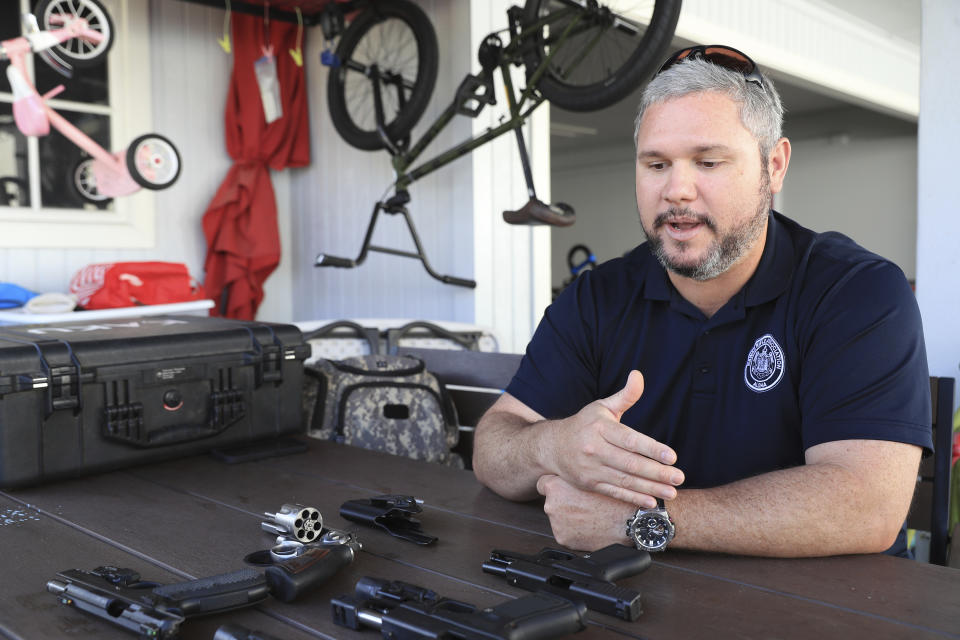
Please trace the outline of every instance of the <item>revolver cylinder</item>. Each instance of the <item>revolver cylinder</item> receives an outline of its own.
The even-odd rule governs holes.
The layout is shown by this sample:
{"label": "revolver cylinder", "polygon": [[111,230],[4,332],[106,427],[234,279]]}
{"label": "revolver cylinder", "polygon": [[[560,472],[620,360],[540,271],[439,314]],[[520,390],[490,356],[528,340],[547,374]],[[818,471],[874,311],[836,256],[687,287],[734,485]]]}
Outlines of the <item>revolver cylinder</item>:
{"label": "revolver cylinder", "polygon": [[292,538],[303,543],[314,542],[321,534],[323,526],[321,514],[317,509],[297,504],[284,504],[279,512],[274,514],[268,512],[264,514],[272,521],[261,523],[261,528],[270,533],[287,538]]}

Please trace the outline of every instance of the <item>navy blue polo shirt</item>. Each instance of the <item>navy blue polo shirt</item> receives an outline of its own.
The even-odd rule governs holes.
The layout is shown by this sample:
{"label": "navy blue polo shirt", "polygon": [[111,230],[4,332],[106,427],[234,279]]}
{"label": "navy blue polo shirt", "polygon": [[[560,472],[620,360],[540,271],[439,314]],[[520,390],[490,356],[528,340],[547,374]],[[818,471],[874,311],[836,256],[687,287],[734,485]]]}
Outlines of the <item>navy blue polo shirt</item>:
{"label": "navy blue polo shirt", "polygon": [[878,439],[910,443],[932,450],[930,391],[921,320],[915,297],[902,271],[895,264],[862,248],[841,233],[814,233],[776,212],[771,212],[764,251],[756,272],[744,287],[709,319],[676,291],[663,268],[645,244],[576,278],[548,308],[507,391],[548,420],[570,416],[595,399],[607,397],[623,387],[632,368],[643,372],[645,387],[641,399],[622,416],[622,422],[675,449],[687,488],[709,488],[768,471],[804,464],[804,450],[820,443],[845,439]]}

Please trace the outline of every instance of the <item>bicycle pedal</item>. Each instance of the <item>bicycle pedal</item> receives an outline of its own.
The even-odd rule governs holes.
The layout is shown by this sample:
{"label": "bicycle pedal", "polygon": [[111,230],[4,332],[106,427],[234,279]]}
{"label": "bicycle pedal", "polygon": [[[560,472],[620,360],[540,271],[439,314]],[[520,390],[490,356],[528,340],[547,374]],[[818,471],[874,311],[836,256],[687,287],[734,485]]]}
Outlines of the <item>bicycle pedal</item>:
{"label": "bicycle pedal", "polygon": [[561,227],[572,226],[576,220],[575,211],[570,205],[563,203],[548,204],[532,197],[521,209],[513,211],[504,211],[502,215],[505,222],[516,225],[547,225]]}
{"label": "bicycle pedal", "polygon": [[477,117],[486,105],[496,105],[495,92],[492,81],[489,76],[483,77],[479,75],[468,75],[457,89],[456,101],[458,114],[470,117]]}

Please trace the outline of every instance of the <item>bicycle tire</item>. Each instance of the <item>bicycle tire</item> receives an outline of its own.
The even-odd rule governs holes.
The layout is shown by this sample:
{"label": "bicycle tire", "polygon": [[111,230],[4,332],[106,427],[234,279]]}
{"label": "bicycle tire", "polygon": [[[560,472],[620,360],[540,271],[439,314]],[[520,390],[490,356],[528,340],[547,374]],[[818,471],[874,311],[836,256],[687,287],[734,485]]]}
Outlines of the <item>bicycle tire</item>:
{"label": "bicycle tire", "polygon": [[[578,77],[564,78],[561,69],[565,59],[560,51],[556,52],[550,66],[538,82],[537,89],[552,104],[568,111],[593,111],[607,107],[626,97],[651,77],[661,63],[673,36],[680,13],[681,0],[650,0],[653,4],[648,27],[631,35],[618,29],[603,36],[573,71],[578,71]],[[603,30],[609,30],[589,7],[581,11],[589,28],[582,33],[572,36],[565,48],[580,44],[585,47]],[[542,14],[573,4],[566,0],[527,0],[524,10],[524,25],[533,25]],[[546,55],[548,45],[542,29],[534,35],[537,44],[527,52],[524,60],[528,76],[532,76]],[[619,65],[614,69],[596,69],[596,63],[609,64],[610,60]],[[610,54],[610,45],[619,47],[620,53]],[[594,66],[583,67],[583,62],[594,61]],[[554,29],[561,30],[565,23],[558,23]]]}
{"label": "bicycle tire", "polygon": [[94,45],[82,42],[79,38],[73,38],[52,48],[56,55],[66,60],[75,68],[89,68],[101,64],[113,45],[114,26],[111,16],[104,6],[96,0],[40,0],[34,9],[34,13],[42,30],[53,30],[62,26],[51,21],[51,16],[56,13],[75,12],[81,17],[87,19],[92,29],[103,34],[104,39],[100,44]]}
{"label": "bicycle tire", "polygon": [[[363,150],[377,150],[386,147],[376,129],[373,92],[369,79],[359,71],[375,63],[379,69],[397,73],[405,79],[404,86],[409,83],[409,95],[404,91],[405,103],[401,109],[393,91],[396,85],[382,88],[385,117],[385,130],[391,141],[399,141],[407,136],[425,112],[437,78],[439,54],[436,32],[430,20],[420,7],[407,0],[393,0],[382,2],[375,0],[354,19],[343,33],[336,51],[341,66],[330,69],[327,86],[328,108],[335,129],[348,144]],[[412,63],[408,60],[412,46],[415,58]],[[415,63],[416,77],[409,80]],[[377,42],[376,50],[371,49],[370,42]],[[402,61],[408,63],[402,68],[398,66]]]}

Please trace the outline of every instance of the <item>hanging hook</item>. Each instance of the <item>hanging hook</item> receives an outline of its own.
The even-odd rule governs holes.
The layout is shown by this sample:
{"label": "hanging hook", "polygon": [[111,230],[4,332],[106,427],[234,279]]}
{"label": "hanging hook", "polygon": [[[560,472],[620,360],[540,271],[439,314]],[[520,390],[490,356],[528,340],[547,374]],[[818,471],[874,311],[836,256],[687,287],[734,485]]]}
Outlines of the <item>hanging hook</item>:
{"label": "hanging hook", "polygon": [[263,22],[264,32],[264,41],[265,45],[270,45],[270,21],[269,10],[270,4],[269,0],[267,0],[263,6],[264,18]]}
{"label": "hanging hook", "polygon": [[264,57],[272,57],[274,51],[271,43],[270,24],[270,18],[269,14],[270,2],[268,0],[263,4],[264,10],[263,28],[264,38],[264,42],[261,46]]}
{"label": "hanging hook", "polygon": [[225,0],[225,13],[223,31],[223,35],[217,42],[227,55],[231,53],[230,23],[231,17],[231,4],[230,0]]}
{"label": "hanging hook", "polygon": [[302,14],[299,7],[295,7],[295,11],[297,16],[298,26],[296,48],[294,49],[288,49],[289,53],[297,66],[302,68],[303,64],[302,44],[303,28]]}

